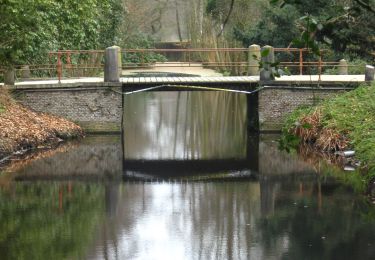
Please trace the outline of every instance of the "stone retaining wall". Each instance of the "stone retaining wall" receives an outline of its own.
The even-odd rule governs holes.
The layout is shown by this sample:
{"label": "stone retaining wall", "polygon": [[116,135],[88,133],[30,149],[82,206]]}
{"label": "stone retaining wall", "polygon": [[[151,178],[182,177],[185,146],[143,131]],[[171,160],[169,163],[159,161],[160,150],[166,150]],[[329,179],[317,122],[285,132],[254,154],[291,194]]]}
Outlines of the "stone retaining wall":
{"label": "stone retaining wall", "polygon": [[270,131],[280,131],[286,117],[297,108],[303,105],[312,105],[323,99],[329,98],[345,91],[344,89],[332,88],[317,88],[301,87],[297,88],[289,87],[281,87],[273,86],[271,87],[267,87],[259,92],[259,127],[261,132]]}
{"label": "stone retaining wall", "polygon": [[27,89],[17,90],[20,102],[24,105],[36,111],[44,112],[63,117],[72,121],[83,127],[86,132],[121,132],[122,112],[123,114],[122,103],[122,95],[115,92],[121,92],[121,87],[112,88],[102,87],[81,87],[77,88],[69,88],[65,89],[61,88]]}

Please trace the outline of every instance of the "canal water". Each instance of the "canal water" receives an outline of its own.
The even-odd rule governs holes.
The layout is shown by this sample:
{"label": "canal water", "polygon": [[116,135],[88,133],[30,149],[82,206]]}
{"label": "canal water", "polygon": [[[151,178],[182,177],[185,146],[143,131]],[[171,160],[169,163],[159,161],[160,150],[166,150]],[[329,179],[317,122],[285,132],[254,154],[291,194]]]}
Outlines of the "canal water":
{"label": "canal water", "polygon": [[219,92],[145,92],[124,97],[124,132],[122,136],[90,136],[81,141],[68,142],[52,150],[40,150],[12,163],[0,179],[0,259],[291,259],[375,259],[375,209],[361,196],[329,177],[329,172],[340,170],[315,159],[307,163],[297,155],[278,150],[277,135],[253,135],[247,126],[247,100],[245,95]]}

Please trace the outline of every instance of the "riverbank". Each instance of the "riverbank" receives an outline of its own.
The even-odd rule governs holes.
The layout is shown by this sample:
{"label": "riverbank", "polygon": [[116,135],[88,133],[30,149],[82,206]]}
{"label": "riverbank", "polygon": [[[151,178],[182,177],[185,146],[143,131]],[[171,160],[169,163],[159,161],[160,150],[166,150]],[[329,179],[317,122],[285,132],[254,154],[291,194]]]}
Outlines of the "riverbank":
{"label": "riverbank", "polygon": [[283,129],[283,138],[282,143],[284,146],[295,145],[302,142],[312,144],[315,150],[333,153],[342,151],[355,150],[355,159],[351,162],[357,166],[359,171],[356,172],[355,182],[358,183],[358,178],[363,185],[362,190],[368,189],[375,179],[375,82],[370,86],[364,85],[352,91],[339,95],[332,99],[324,101],[317,106],[312,108],[301,108],[297,110],[287,119]]}
{"label": "riverbank", "polygon": [[60,142],[66,139],[81,137],[83,136],[83,131],[79,126],[69,121],[62,118],[43,113],[37,113],[17,103],[6,90],[0,88],[0,162],[8,156],[18,151],[28,150],[43,147],[47,147]]}

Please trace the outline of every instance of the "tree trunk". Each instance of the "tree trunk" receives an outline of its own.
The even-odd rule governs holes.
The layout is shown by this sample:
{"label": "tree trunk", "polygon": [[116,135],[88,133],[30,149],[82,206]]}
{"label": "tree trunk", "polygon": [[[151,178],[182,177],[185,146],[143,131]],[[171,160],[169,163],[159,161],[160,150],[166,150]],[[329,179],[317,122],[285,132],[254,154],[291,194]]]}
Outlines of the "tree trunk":
{"label": "tree trunk", "polygon": [[177,27],[178,34],[180,42],[184,41],[183,40],[181,31],[180,22],[178,7],[178,5],[177,0],[175,0],[176,17]]}

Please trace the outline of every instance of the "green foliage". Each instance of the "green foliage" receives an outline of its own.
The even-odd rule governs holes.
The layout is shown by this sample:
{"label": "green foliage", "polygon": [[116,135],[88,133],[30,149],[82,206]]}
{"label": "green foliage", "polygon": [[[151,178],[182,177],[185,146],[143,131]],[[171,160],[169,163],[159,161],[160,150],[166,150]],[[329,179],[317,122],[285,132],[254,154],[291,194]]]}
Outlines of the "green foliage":
{"label": "green foliage", "polygon": [[[370,86],[364,85],[352,91],[340,95],[335,98],[322,102],[319,106],[323,115],[321,123],[322,127],[336,130],[349,138],[351,145],[356,152],[356,158],[361,161],[367,174],[363,179],[359,174],[357,177],[359,184],[364,178],[366,184],[375,177],[375,89],[375,82]],[[305,108],[297,110],[287,119],[283,128],[283,138],[281,144],[285,146],[292,146],[296,144],[289,142],[289,130],[299,124],[299,119],[310,113],[311,109]]]}
{"label": "green foliage", "polygon": [[214,14],[217,13],[217,0],[208,0],[207,2],[206,9],[206,13],[210,14]]}
{"label": "green foliage", "polygon": [[120,0],[84,0],[80,1],[68,0],[64,1],[52,0],[20,0],[16,1],[8,0],[0,0],[1,9],[0,14],[2,21],[0,25],[0,64],[10,66],[17,64],[45,62],[48,51],[60,49],[91,49],[108,47],[107,44],[116,42],[118,34],[117,28],[121,22],[122,10]]}
{"label": "green foliage", "polygon": [[229,10],[231,0],[208,0],[206,6],[206,13],[210,15],[221,22],[223,22]]}
{"label": "green foliage", "polygon": [[283,9],[268,7],[266,7],[261,18],[258,22],[254,27],[241,28],[236,25],[233,29],[233,33],[235,38],[243,43],[245,47],[255,43],[262,45],[271,45],[275,47],[284,47],[288,46],[291,41],[299,36],[299,31],[294,25],[294,21],[298,19],[301,16],[294,6],[287,6]]}
{"label": "green foliage", "polygon": [[[166,57],[160,54],[147,52],[147,53],[142,54],[138,53],[132,53],[124,54],[123,61],[129,63],[151,63],[167,61]],[[140,33],[131,38],[131,40],[123,43],[124,48],[131,49],[147,49],[154,48],[155,44],[154,40],[150,37],[144,34]]]}
{"label": "green foliage", "polygon": [[[368,0],[364,1],[350,0],[344,2],[331,0],[319,0],[315,1],[305,0],[270,0],[273,5],[266,7],[263,16],[255,27],[242,28],[238,27],[234,27],[234,36],[239,40],[243,42],[245,46],[255,43],[264,45],[267,44],[277,47],[285,47],[293,43],[298,47],[301,46],[309,47],[316,51],[315,47],[316,43],[307,39],[314,39],[318,42],[327,44],[338,53],[346,53],[350,55],[357,55],[363,58],[369,59],[373,58],[371,53],[375,50],[374,37],[370,36],[375,34],[375,17],[374,12],[375,0]],[[303,44],[292,39],[300,37]]]}
{"label": "green foliage", "polygon": [[348,135],[356,151],[356,155],[360,160],[368,165],[369,171],[372,176],[375,176],[375,101],[375,83],[373,83],[371,87],[367,86],[363,86],[355,90],[339,96],[334,99],[324,102],[322,106],[322,111],[324,116],[322,124],[326,127],[336,129],[343,133]]}
{"label": "green foliage", "polygon": [[292,43],[295,47],[302,48],[306,48],[310,50],[315,55],[319,56],[321,55],[320,50],[318,43],[314,37],[323,27],[324,26],[320,23],[313,17],[309,15],[307,15],[300,18],[299,19],[301,26],[303,26],[303,31],[300,37],[300,38],[293,39]]}
{"label": "green foliage", "polygon": [[332,165],[327,162],[323,161],[319,164],[319,172],[321,173],[320,178],[322,181],[326,181],[327,179],[334,178],[335,180],[339,180],[341,184],[345,185],[345,187],[349,187],[355,191],[356,193],[361,194],[365,193],[368,187],[368,182],[367,177],[362,174],[361,174],[360,170],[352,171],[343,173],[342,169],[338,167],[332,167]]}
{"label": "green foliage", "polygon": [[280,68],[280,62],[276,61],[277,62],[268,62],[262,61],[262,58],[267,57],[270,53],[271,49],[268,48],[266,49],[261,50],[260,57],[259,59],[256,55],[253,55],[253,59],[258,61],[259,65],[259,68],[264,70],[270,72],[271,78],[274,79],[276,78],[274,77],[281,77],[281,75],[292,75],[287,67]]}
{"label": "green foliage", "polygon": [[[351,75],[363,75],[365,70],[365,66],[370,63],[369,61],[361,58],[356,57],[352,58],[348,57],[344,57],[348,62],[349,67],[348,68],[348,74]],[[325,69],[324,74],[331,75],[337,75],[338,73],[338,69],[337,67],[333,67],[331,68]]]}
{"label": "green foliage", "polygon": [[115,45],[120,43],[121,37],[121,33],[120,29],[124,18],[124,14],[123,3],[121,0],[109,0],[105,1],[98,1],[99,19],[98,18],[99,26],[99,47],[104,48]]}

